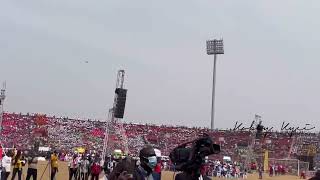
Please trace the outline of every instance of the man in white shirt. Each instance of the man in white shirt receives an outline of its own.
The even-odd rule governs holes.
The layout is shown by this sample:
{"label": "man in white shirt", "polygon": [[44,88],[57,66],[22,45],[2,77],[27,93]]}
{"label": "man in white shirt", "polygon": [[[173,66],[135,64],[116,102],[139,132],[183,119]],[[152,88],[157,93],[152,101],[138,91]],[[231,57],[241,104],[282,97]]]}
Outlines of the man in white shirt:
{"label": "man in white shirt", "polygon": [[74,176],[76,180],[77,178],[77,174],[78,176],[77,172],[79,163],[78,164],[79,160],[78,162],[78,157],[75,153],[72,159],[71,159],[68,165],[69,167],[69,180],[73,180],[72,179]]}
{"label": "man in white shirt", "polygon": [[7,180],[8,176],[9,177],[11,170],[12,157],[11,156],[11,151],[9,151],[7,155],[6,153],[5,155],[2,159],[2,164],[3,170],[1,174],[1,180]]}
{"label": "man in white shirt", "polygon": [[81,180],[88,180],[89,173],[88,172],[90,163],[88,159],[88,157],[84,157],[84,155],[80,163],[81,178],[80,176]]}

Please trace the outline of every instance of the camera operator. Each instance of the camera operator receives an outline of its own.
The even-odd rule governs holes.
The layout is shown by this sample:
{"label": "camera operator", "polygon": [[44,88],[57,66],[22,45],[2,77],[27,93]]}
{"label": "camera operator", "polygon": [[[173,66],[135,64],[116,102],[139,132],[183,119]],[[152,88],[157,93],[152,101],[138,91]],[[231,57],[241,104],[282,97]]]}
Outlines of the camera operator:
{"label": "camera operator", "polygon": [[[214,142],[212,140],[208,135],[204,134],[204,136],[193,141],[185,143],[181,145],[176,148],[170,153],[170,157],[172,161],[175,165],[176,170],[181,171],[183,172],[178,174],[177,174],[175,178],[175,180],[196,180],[201,179],[206,180],[210,180],[210,179],[205,173],[201,173],[201,169],[204,167],[205,163],[205,157],[210,155],[212,154],[216,154],[220,152],[220,146],[212,143]],[[188,143],[193,145],[191,147],[187,147]]]}

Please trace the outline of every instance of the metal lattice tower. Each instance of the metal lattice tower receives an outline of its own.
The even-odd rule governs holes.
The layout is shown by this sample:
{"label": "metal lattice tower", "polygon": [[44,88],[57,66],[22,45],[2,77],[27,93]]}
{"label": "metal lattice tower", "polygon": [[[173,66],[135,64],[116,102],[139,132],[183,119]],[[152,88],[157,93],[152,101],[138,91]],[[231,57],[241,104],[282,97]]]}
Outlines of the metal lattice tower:
{"label": "metal lattice tower", "polygon": [[292,138],[291,136],[291,141],[292,139],[291,143],[287,158],[289,159],[291,155],[293,152],[293,150],[298,138],[295,134]]}
{"label": "metal lattice tower", "polygon": [[[255,162],[257,158],[257,153],[256,155],[255,150],[256,138],[257,130],[255,130],[251,132],[251,137],[249,141],[249,144],[247,153],[246,157],[245,164],[247,167],[251,167],[248,165],[250,164],[252,159],[254,159]],[[257,116],[256,115],[253,123],[253,127],[257,127],[258,124],[262,122],[261,117]]]}
{"label": "metal lattice tower", "polygon": [[[114,98],[113,107],[109,109],[108,117],[106,125],[104,141],[103,152],[102,157],[102,161],[104,161],[107,154],[111,153],[112,147],[110,147],[109,133],[110,134],[117,134],[120,138],[122,142],[121,144],[124,146],[124,151],[127,153],[129,153],[128,144],[128,140],[124,129],[123,124],[119,118],[115,118],[114,113],[116,107],[117,99],[117,94],[115,94]],[[120,88],[123,89],[124,85],[124,81],[125,71],[123,70],[119,70],[117,74],[116,88]],[[117,130],[115,130],[115,128],[120,128]]]}
{"label": "metal lattice tower", "polygon": [[107,154],[107,148],[109,137],[109,127],[110,123],[108,122],[112,121],[113,117],[113,108],[109,109],[108,117],[105,130],[104,144],[103,146],[102,161],[104,162],[106,154]]}
{"label": "metal lattice tower", "polygon": [[3,86],[0,93],[0,142],[1,144],[2,130],[3,129],[2,125],[4,110],[4,102],[6,97],[5,95],[6,85],[6,81],[5,83],[4,81]]}

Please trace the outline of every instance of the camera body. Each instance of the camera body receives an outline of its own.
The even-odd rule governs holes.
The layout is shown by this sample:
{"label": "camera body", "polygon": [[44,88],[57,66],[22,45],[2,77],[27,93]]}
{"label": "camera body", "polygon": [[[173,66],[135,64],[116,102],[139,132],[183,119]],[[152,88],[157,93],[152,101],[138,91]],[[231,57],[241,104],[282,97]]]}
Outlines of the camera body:
{"label": "camera body", "polygon": [[179,171],[192,172],[197,172],[205,161],[205,157],[214,154],[218,154],[220,151],[220,146],[216,144],[215,143],[214,145],[212,140],[209,136],[205,134],[204,136],[197,139],[193,141],[182,144],[177,147],[171,152],[169,157],[174,164],[175,165],[175,169]]}

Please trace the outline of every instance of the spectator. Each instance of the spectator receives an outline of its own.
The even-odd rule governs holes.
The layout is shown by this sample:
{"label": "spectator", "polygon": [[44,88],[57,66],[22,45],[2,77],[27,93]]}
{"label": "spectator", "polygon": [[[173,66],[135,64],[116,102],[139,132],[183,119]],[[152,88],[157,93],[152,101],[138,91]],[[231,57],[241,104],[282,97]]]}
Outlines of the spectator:
{"label": "spectator", "polygon": [[57,172],[58,172],[58,156],[57,151],[53,151],[55,152],[52,154],[50,158],[51,162],[51,169],[52,167],[51,176],[51,180],[54,180],[55,177]]}
{"label": "spectator", "polygon": [[262,176],[263,168],[261,163],[258,167],[259,180],[260,179],[262,179]]}
{"label": "spectator", "polygon": [[14,180],[17,173],[18,173],[18,180],[21,180],[22,172],[22,164],[23,166],[22,158],[22,154],[20,150],[18,150],[16,155],[15,156],[13,160],[13,164],[14,168],[13,167],[13,172],[11,180]]}
{"label": "spectator", "polygon": [[80,178],[83,180],[88,180],[88,175],[89,177],[88,171],[90,163],[87,156],[83,156],[81,161],[80,163],[81,173]]}
{"label": "spectator", "polygon": [[271,164],[269,167],[269,176],[272,177],[274,172],[273,171],[273,166]]}
{"label": "spectator", "polygon": [[12,152],[10,151],[8,151],[7,155],[5,152],[3,159],[2,157],[2,162],[3,170],[1,174],[1,179],[3,180],[7,180],[8,176],[9,177],[11,170],[12,157],[10,156],[12,156]]}
{"label": "spectator", "polygon": [[306,175],[304,169],[300,174],[300,179],[306,179]]}
{"label": "spectator", "polygon": [[30,157],[28,159],[28,167],[26,180],[30,180],[31,177],[31,175],[33,180],[37,180],[37,166],[38,160],[35,154],[32,152],[33,153],[29,154]]}
{"label": "spectator", "polygon": [[101,172],[102,169],[100,165],[98,160],[96,159],[94,163],[92,164],[91,169],[91,180],[99,180],[99,176]]}
{"label": "spectator", "polygon": [[74,153],[73,157],[69,163],[70,167],[69,165],[69,180],[72,180],[73,176],[76,180],[77,177],[78,163],[77,155],[75,154]]}

